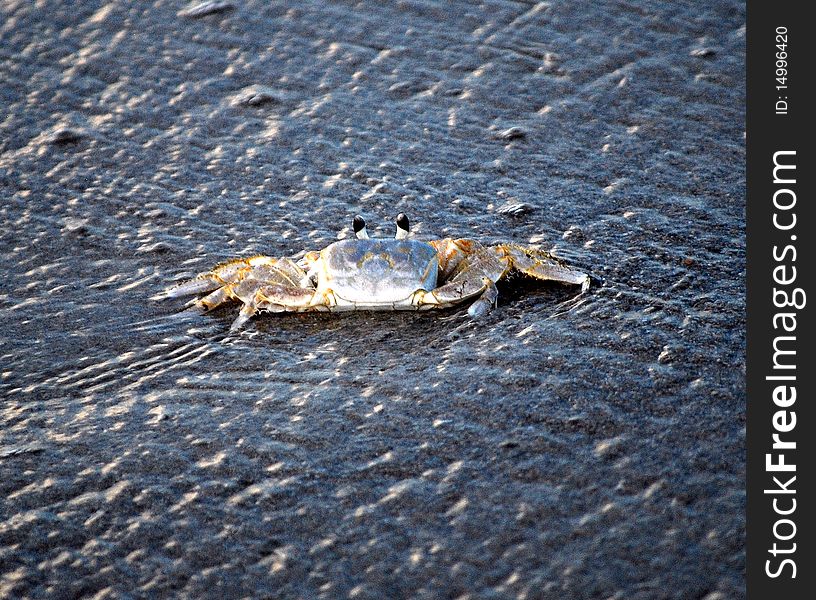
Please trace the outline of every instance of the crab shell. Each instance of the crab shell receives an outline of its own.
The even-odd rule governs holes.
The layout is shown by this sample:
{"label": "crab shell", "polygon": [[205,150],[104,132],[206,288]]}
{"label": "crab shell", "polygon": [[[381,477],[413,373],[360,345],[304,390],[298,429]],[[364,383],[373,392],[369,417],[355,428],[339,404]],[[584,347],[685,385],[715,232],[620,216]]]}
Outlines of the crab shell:
{"label": "crab shell", "polygon": [[333,310],[385,310],[416,309],[415,297],[418,291],[430,291],[437,287],[439,260],[437,252],[429,243],[413,240],[379,239],[351,239],[332,243],[320,252],[317,260],[311,265],[309,275],[316,274],[317,283],[315,296],[333,299],[327,303]]}

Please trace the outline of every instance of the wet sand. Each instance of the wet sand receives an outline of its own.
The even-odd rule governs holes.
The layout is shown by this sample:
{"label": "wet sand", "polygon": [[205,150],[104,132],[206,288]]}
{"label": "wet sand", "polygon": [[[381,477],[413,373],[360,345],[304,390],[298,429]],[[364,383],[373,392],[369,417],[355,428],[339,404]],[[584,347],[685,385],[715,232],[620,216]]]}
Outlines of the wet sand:
{"label": "wet sand", "polygon": [[[345,2],[213,3],[198,12],[185,2],[5,2],[0,12],[0,598],[116,597],[721,599],[745,596],[744,6],[737,2],[402,2],[386,4]],[[260,316],[238,335],[228,333],[238,308],[179,319],[183,301],[150,301],[162,288],[233,256],[290,255],[351,235],[351,217],[365,215],[373,235],[390,236],[396,213],[407,212],[420,239],[449,236],[539,244],[598,278],[590,293],[576,300],[573,288],[514,280],[502,286],[498,307],[477,323],[462,308],[433,313]]]}

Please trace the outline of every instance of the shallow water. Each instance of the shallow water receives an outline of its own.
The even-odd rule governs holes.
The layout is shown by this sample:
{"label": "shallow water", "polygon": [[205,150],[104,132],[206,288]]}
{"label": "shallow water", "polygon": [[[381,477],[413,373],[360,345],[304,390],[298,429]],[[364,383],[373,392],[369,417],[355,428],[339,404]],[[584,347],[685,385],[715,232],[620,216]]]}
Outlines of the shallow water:
{"label": "shallow water", "polygon": [[[434,3],[408,0],[396,3],[248,2],[198,18],[179,16],[183,2],[5,3],[0,10],[0,338],[0,597],[36,597],[58,590],[72,594],[315,597],[722,598],[744,596],[744,6],[736,2],[522,2]],[[363,214],[376,234],[390,237],[397,212],[410,214],[416,237],[460,236],[541,244],[597,278],[597,285],[578,299],[571,288],[513,280],[502,287],[499,306],[479,322],[468,321],[465,308],[433,313],[261,316],[238,335],[228,333],[237,308],[192,318],[177,315],[184,301],[150,301],[161,288],[236,255],[289,255],[349,236],[353,214]],[[507,203],[526,203],[522,215],[503,213]]]}

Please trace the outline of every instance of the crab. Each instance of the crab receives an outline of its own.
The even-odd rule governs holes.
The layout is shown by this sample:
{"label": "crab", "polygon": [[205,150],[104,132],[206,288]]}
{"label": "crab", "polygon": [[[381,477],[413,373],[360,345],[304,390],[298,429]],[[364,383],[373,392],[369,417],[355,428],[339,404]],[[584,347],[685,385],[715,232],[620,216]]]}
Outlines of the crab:
{"label": "crab", "polygon": [[233,259],[163,292],[159,297],[168,298],[207,294],[189,304],[188,311],[205,312],[229,302],[239,301],[243,305],[230,330],[237,331],[258,312],[289,312],[377,310],[421,310],[445,308],[472,301],[467,313],[473,318],[481,317],[495,305],[498,297],[497,282],[515,271],[536,279],[578,285],[584,294],[591,284],[589,275],[572,267],[538,247],[507,243],[486,246],[472,239],[444,239],[424,241],[409,238],[409,220],[403,213],[396,218],[396,234],[394,238],[370,238],[363,217],[356,216],[353,221],[354,238],[337,241],[318,251],[308,251],[301,259],[265,256]]}

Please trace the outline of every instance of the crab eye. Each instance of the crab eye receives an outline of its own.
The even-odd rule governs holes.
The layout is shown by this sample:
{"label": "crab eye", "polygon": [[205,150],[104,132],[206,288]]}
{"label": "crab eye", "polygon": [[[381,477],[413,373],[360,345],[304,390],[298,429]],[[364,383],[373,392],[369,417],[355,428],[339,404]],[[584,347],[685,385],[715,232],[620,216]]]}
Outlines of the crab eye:
{"label": "crab eye", "polygon": [[409,232],[409,219],[404,213],[400,213],[396,219],[397,231],[396,235],[397,239],[403,239],[407,237]]}
{"label": "crab eye", "polygon": [[355,233],[358,233],[366,227],[366,221],[360,216],[358,215],[353,218],[353,229]]}

